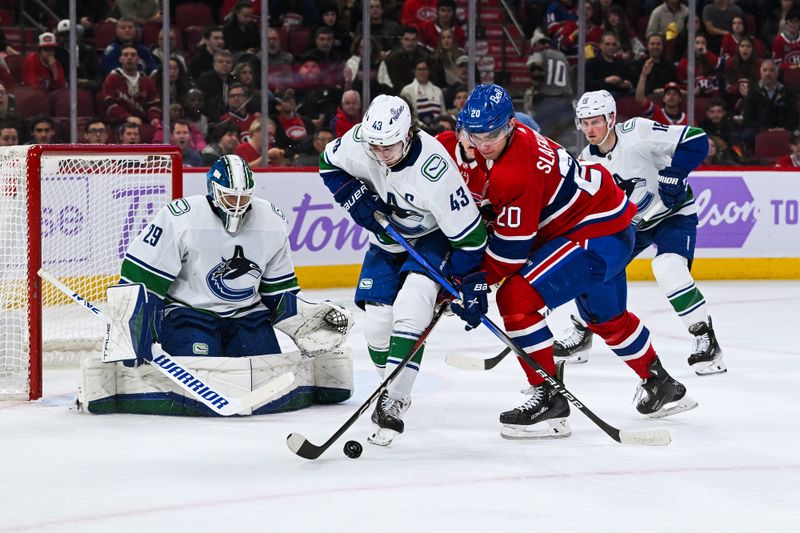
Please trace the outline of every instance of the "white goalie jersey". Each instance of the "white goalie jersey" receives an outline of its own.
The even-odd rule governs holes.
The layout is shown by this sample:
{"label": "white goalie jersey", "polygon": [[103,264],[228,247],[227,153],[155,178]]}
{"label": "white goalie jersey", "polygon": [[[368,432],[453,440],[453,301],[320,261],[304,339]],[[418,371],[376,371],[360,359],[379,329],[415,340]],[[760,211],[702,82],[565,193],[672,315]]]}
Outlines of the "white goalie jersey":
{"label": "white goalie jersey", "polygon": [[[466,250],[481,248],[485,243],[485,233],[478,210],[457,166],[441,143],[425,132],[419,132],[418,139],[413,141],[409,154],[402,162],[391,168],[383,166],[367,154],[360,132],[362,126],[358,124],[340,138],[328,144],[320,160],[320,174],[326,180],[333,177],[356,177],[363,182],[385,202],[392,207],[394,212],[389,218],[394,228],[409,239],[417,238],[439,229],[448,237],[454,247]],[[402,252],[403,248],[395,244],[389,245],[379,242],[375,235],[370,234],[371,242],[392,252]]]}
{"label": "white goalie jersey", "polygon": [[254,197],[242,227],[234,234],[227,232],[220,219],[214,212],[206,196],[198,195],[172,201],[160,210],[148,226],[131,244],[125,256],[121,270],[122,282],[142,282],[149,292],[163,299],[165,306],[184,306],[209,311],[221,317],[242,316],[262,308],[262,296],[277,300],[285,292],[299,289],[289,249],[287,223],[282,213],[268,201]]}
{"label": "white goalie jersey", "polygon": [[617,142],[611,151],[603,156],[594,145],[587,146],[580,154],[580,160],[601,164],[610,171],[618,184],[638,207],[639,211],[634,219],[634,223],[640,222],[644,216],[649,220],[638,229],[650,229],[668,216],[675,214],[687,215],[696,214],[697,210],[693,197],[689,193],[687,201],[673,209],[668,209],[659,200],[658,174],[660,170],[673,164],[673,157],[679,145],[691,137],[690,133],[703,131],[683,126],[669,126],[639,117],[614,126],[617,138]]}

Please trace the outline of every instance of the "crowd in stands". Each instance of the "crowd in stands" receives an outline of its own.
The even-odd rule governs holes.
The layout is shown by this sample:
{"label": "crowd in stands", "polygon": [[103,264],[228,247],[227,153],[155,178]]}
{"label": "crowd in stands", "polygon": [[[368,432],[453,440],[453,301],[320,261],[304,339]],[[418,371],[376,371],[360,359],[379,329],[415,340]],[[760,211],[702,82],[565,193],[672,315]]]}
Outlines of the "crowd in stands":
{"label": "crowd in stands", "polygon": [[[89,95],[88,112],[79,117],[80,142],[121,143],[171,142],[181,148],[187,165],[207,166],[222,154],[238,153],[256,165],[265,162],[260,151],[262,131],[266,131],[269,165],[313,165],[325,143],[360,122],[365,105],[360,96],[364,74],[361,1],[367,1],[371,28],[369,75],[370,94],[391,93],[405,98],[421,127],[433,133],[451,128],[467,95],[468,67],[463,0],[270,0],[267,40],[269,87],[260,86],[260,2],[247,0],[171,1],[170,56],[166,61],[161,46],[161,8],[159,0],[78,1],[77,51],[68,53],[69,30],[65,2],[45,1],[62,19],[43,18],[48,30],[36,35],[34,50],[22,55],[0,34],[0,142],[67,142],[68,121],[54,110],[66,89],[70,61],[76,60],[78,90]],[[715,164],[759,162],[759,146],[796,143],[799,116],[796,91],[800,90],[800,6],[789,0],[698,0],[698,13],[690,18],[695,26],[695,118],[713,138]],[[618,98],[620,119],[641,115],[669,124],[686,124],[688,7],[679,0],[586,0],[586,90],[607,89]],[[576,0],[506,0],[532,36],[528,51],[533,84],[524,106],[549,136],[576,136],[571,114],[579,34]],[[162,69],[168,69],[171,132],[162,131]],[[28,98],[22,113],[19,86],[37,90],[51,99]],[[261,91],[267,91],[269,109],[261,109]],[[800,162],[800,155],[780,159]],[[180,10],[191,7],[189,19]]]}
{"label": "crowd in stands", "polygon": [[[607,89],[617,98],[620,120],[641,115],[666,124],[686,124],[690,121],[686,111],[688,69],[687,40],[689,20],[695,25],[694,57],[695,61],[694,95],[695,123],[709,131],[714,146],[707,164],[772,164],[777,158],[776,145],[786,154],[797,137],[800,82],[800,5],[790,0],[697,0],[698,11],[693,17],[682,0],[648,0],[642,1],[586,0],[586,90]],[[577,0],[525,2],[529,20],[543,20],[531,43],[532,53],[542,49],[542,44],[561,54],[573,70],[577,57]],[[534,84],[531,108],[548,107],[551,97],[539,90],[548,74],[545,66],[532,55],[528,63],[533,72]],[[781,164],[799,159],[787,156],[779,159]],[[549,125],[533,113],[545,129]]]}

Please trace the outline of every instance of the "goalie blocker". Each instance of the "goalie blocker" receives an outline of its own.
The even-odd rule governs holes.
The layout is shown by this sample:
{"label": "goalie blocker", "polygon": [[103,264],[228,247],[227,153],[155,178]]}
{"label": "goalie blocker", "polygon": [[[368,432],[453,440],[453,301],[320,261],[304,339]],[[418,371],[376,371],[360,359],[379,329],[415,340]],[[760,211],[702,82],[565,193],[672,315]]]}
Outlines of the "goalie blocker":
{"label": "goalie blocker", "polygon": [[[285,293],[276,311],[274,327],[290,336],[302,353],[272,354],[244,357],[181,357],[181,364],[223,393],[236,395],[242,391],[246,393],[289,371],[294,373],[295,381],[289,391],[267,400],[262,407],[257,406],[253,412],[258,414],[298,409],[316,403],[336,403],[351,397],[353,389],[352,364],[349,352],[339,349],[352,325],[352,316],[348,310],[329,302],[314,303],[298,298],[294,293]],[[109,323],[101,360],[86,360],[82,366],[83,376],[78,402],[81,409],[96,413],[125,412],[157,414],[205,415],[213,412],[166,377],[163,370],[140,366],[143,361],[153,361],[153,339],[157,337],[158,300],[149,296],[143,285],[134,283],[109,287],[107,291]],[[119,361],[125,365],[102,365]]]}

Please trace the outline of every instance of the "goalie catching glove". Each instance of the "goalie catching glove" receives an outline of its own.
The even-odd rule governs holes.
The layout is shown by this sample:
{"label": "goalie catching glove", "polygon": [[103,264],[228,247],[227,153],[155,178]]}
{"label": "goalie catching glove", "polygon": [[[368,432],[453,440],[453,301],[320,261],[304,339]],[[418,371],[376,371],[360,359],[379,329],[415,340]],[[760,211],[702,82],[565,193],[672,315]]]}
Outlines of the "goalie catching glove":
{"label": "goalie catching glove", "polygon": [[286,292],[282,297],[277,307],[272,324],[274,328],[288,335],[295,343],[302,353],[312,356],[331,351],[343,344],[349,331],[354,323],[351,311],[327,301],[317,303],[306,301],[295,294]]}

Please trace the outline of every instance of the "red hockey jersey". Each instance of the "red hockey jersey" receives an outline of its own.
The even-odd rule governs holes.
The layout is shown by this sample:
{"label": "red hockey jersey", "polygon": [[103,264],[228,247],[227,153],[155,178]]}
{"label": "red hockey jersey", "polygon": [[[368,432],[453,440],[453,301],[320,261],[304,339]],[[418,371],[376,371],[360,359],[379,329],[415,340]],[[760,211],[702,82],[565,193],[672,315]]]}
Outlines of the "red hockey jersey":
{"label": "red hockey jersey", "polygon": [[609,172],[599,164],[580,164],[560,145],[548,138],[522,125],[518,125],[509,145],[498,161],[481,161],[488,169],[488,180],[484,200],[488,200],[497,216],[493,224],[494,234],[486,250],[482,267],[487,273],[488,284],[496,283],[518,271],[526,262],[530,253],[540,245],[558,237],[564,237],[576,241],[613,234],[627,228],[636,212],[636,206],[628,201],[622,190],[618,188]]}
{"label": "red hockey jersey", "polygon": [[480,206],[484,191],[486,180],[486,173],[484,168],[479,165],[477,161],[468,161],[462,156],[462,152],[458,147],[458,141],[454,131],[444,131],[435,137],[446,149],[455,162],[463,178],[469,189],[476,204]]}

